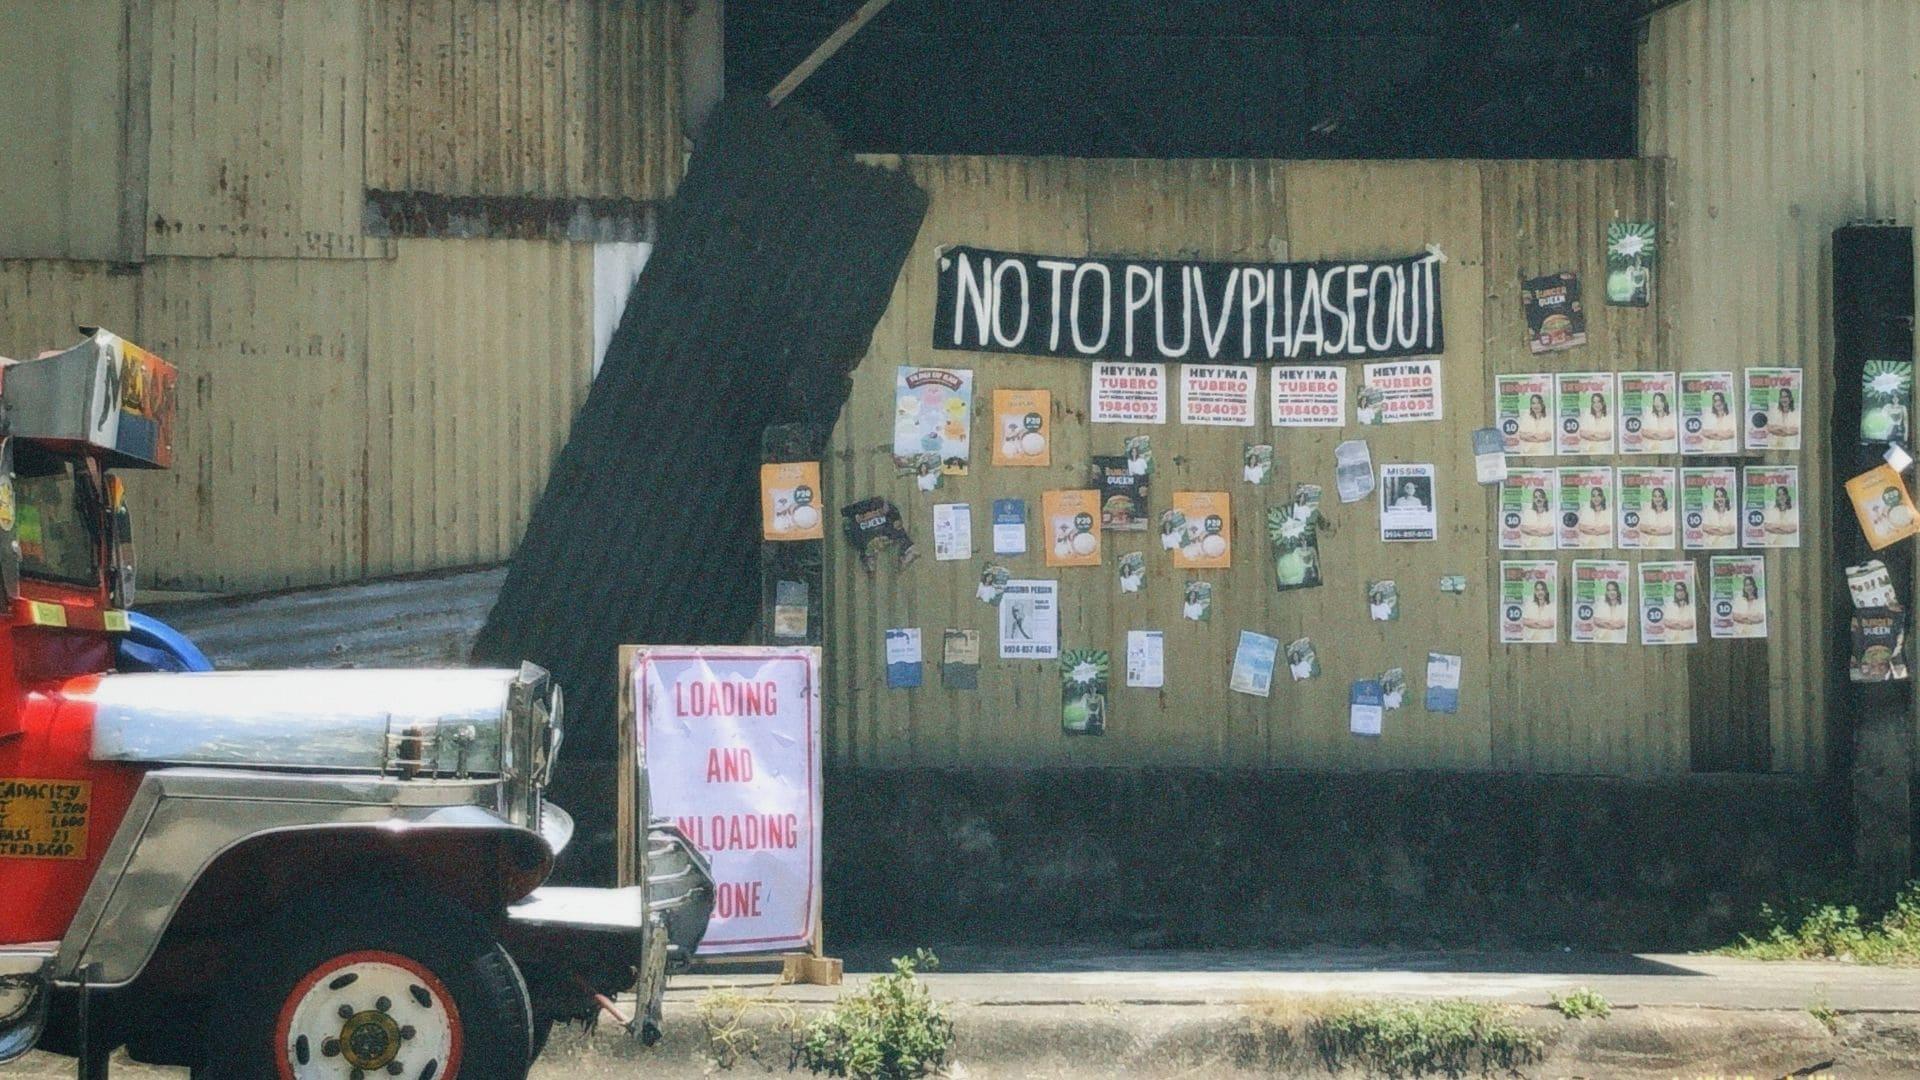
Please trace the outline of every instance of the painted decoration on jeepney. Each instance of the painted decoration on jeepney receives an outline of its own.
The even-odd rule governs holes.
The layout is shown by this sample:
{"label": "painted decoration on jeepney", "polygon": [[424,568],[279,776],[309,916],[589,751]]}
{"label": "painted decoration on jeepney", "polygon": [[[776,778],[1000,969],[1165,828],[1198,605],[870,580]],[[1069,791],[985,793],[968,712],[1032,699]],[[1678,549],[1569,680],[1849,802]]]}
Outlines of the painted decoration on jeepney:
{"label": "painted decoration on jeepney", "polygon": [[630,674],[639,748],[646,766],[654,813],[675,823],[710,861],[715,887],[712,921],[697,951],[701,955],[790,952],[804,949],[817,940],[821,879],[820,649],[796,647],[720,647],[659,645],[636,649]]}
{"label": "painted decoration on jeepney", "polygon": [[966,475],[969,467],[973,374],[972,370],[902,366],[897,368],[895,388],[895,418],[893,452],[896,467],[904,471],[922,472],[929,461],[935,466],[935,474]]}

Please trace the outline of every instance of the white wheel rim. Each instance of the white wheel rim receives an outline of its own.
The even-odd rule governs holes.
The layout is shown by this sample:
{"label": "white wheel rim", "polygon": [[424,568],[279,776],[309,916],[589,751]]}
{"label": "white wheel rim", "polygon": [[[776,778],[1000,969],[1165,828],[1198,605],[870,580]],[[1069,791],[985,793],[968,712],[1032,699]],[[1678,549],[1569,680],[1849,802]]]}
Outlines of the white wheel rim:
{"label": "white wheel rim", "polygon": [[440,981],[421,965],[396,953],[352,953],[328,961],[303,978],[282,1010],[277,1030],[282,1080],[372,1080],[376,1077],[405,1077],[420,1080],[451,1080],[457,1073],[462,1040],[458,1010]]}

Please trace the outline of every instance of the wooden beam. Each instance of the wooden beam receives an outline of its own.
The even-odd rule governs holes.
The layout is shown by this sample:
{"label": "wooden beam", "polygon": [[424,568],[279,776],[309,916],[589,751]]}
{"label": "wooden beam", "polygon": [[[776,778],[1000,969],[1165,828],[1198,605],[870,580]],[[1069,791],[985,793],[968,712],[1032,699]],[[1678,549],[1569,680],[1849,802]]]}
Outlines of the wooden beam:
{"label": "wooden beam", "polygon": [[777,106],[819,68],[831,58],[868,22],[889,4],[892,0],[867,0],[862,6],[831,34],[804,60],[768,93],[769,107]]}

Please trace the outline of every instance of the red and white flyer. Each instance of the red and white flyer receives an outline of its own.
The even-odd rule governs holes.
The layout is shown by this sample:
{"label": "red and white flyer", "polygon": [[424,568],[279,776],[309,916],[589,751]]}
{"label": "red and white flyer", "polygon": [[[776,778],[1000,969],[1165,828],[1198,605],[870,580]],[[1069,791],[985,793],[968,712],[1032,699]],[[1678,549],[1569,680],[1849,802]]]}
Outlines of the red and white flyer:
{"label": "red and white flyer", "polygon": [[1344,427],[1346,420],[1347,370],[1338,366],[1275,366],[1269,370],[1271,423],[1277,427]]}
{"label": "red and white flyer", "polygon": [[1167,366],[1163,363],[1097,362],[1092,365],[1091,381],[1092,423],[1139,423],[1162,424],[1167,420]]}
{"label": "red and white flyer", "polygon": [[1181,369],[1181,422],[1185,424],[1219,426],[1255,426],[1257,368],[1250,366],[1199,364],[1182,364]]}

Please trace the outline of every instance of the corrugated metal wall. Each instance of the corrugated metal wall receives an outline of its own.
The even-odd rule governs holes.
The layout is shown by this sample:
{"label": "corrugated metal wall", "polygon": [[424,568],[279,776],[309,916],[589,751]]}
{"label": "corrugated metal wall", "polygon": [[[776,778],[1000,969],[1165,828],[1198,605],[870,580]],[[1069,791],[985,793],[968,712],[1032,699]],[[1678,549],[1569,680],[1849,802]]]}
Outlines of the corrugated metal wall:
{"label": "corrugated metal wall", "polygon": [[[1920,225],[1915,199],[1920,149],[1920,7],[1905,0],[1692,0],[1653,15],[1641,55],[1641,140],[1643,153],[1673,158],[1672,197],[1677,243],[1666,274],[1694,301],[1672,312],[1672,347],[1690,368],[1774,363],[1805,366],[1809,418],[1830,409],[1832,341],[1830,282],[1831,232],[1850,221],[1882,219]],[[1797,619],[1776,630],[1768,655],[1775,767],[1814,771],[1824,767],[1826,748],[1821,729],[1799,719],[1816,710],[1830,649],[1823,620]],[[1823,602],[1833,584],[1824,536],[1812,529],[1803,558],[1782,568],[1770,587],[1804,608]],[[1829,512],[1830,462],[1811,452],[1803,458],[1803,513],[1809,521]]]}
{"label": "corrugated metal wall", "polygon": [[[1051,663],[998,662],[994,610],[973,598],[983,554],[968,562],[933,562],[866,572],[843,543],[831,544],[829,747],[838,761],[877,765],[1169,764],[1357,768],[1430,767],[1647,774],[1686,772],[1695,727],[1713,722],[1713,688],[1756,666],[1755,656],[1810,634],[1818,619],[1782,595],[1774,643],[1708,643],[1689,649],[1592,646],[1499,646],[1488,582],[1498,566],[1491,492],[1474,484],[1468,432],[1490,422],[1496,372],[1706,366],[1674,350],[1664,331],[1688,298],[1684,281],[1661,278],[1650,310],[1608,308],[1598,302],[1606,224],[1615,219],[1659,221],[1668,255],[1679,259],[1662,162],[1150,162],[946,158],[905,160],[933,204],[838,426],[828,476],[830,507],[880,493],[901,506],[917,539],[930,542],[930,505],[954,500],[974,506],[976,552],[988,551],[986,513],[993,497],[1024,497],[1034,513],[1044,489],[1082,487],[1089,454],[1118,452],[1125,434],[1150,433],[1155,443],[1154,507],[1164,507],[1173,490],[1229,490],[1234,500],[1234,569],[1198,575],[1216,582],[1212,621],[1195,624],[1180,617],[1179,573],[1152,549],[1145,595],[1121,596],[1114,575],[1119,552],[1149,549],[1150,534],[1108,534],[1101,568],[1044,570],[1039,553],[1002,559],[1016,575],[1062,580],[1062,648],[1109,648],[1116,662],[1107,735],[1072,739],[1059,733],[1059,678]],[[1441,542],[1381,545],[1370,501],[1342,507],[1332,495],[1333,444],[1359,432],[1268,427],[1264,407],[1256,428],[1087,425],[1088,365],[1075,361],[938,351],[930,346],[936,248],[957,243],[1047,253],[1230,259],[1308,259],[1407,253],[1432,242],[1445,251],[1445,421],[1366,430],[1375,462],[1435,462],[1440,470]],[[891,466],[892,384],[899,363],[967,367],[975,371],[975,433],[994,387],[1050,389],[1054,397],[1055,461],[1050,469],[994,469],[978,445],[972,473],[925,495]],[[1300,482],[1324,484],[1333,528],[1321,543],[1326,586],[1281,595],[1270,585],[1264,515]],[[1525,351],[1519,276],[1577,268],[1590,288],[1588,347],[1538,359]],[[1239,630],[1315,639],[1325,673],[1314,682],[1291,684],[1282,669],[1269,700],[1228,693],[1228,671]],[[1806,771],[1818,763],[1817,708],[1798,685],[1773,688],[1773,770]],[[1407,707],[1389,715],[1384,739],[1357,739],[1347,732],[1347,683],[1396,665],[1408,673]],[[1168,670],[1165,690],[1126,689],[1120,671],[1126,629],[1164,630]],[[929,676],[919,690],[885,689],[882,641],[889,626],[922,628]],[[937,672],[944,627],[982,631],[980,690],[947,691]],[[1418,704],[1428,650],[1465,656],[1461,712],[1429,716]],[[1273,442],[1279,462],[1272,487],[1245,486],[1236,468],[1245,442]],[[1396,579],[1403,601],[1399,622],[1369,622],[1362,589],[1367,578]],[[1801,581],[1809,551],[1771,556],[1779,581]],[[1465,597],[1440,594],[1437,578],[1457,572],[1470,579]]]}
{"label": "corrugated metal wall", "polygon": [[670,195],[682,168],[679,86],[681,16],[673,0],[563,0],[365,0],[371,45],[368,57],[367,187],[452,195],[661,199]]}
{"label": "corrugated metal wall", "polygon": [[[381,187],[445,196],[522,196],[613,201],[627,211],[668,194],[680,176],[680,5],[666,0],[93,0],[75,6],[0,0],[0,53],[20,61],[0,68],[0,99],[26,103],[0,119],[0,134],[12,132],[0,179],[0,253],[41,257],[0,263],[0,354],[21,355],[70,344],[76,324],[103,324],[166,355],[182,371],[176,469],[133,479],[145,579],[158,586],[221,591],[275,588],[504,560],[510,555],[592,375],[593,245],[504,239],[392,240],[364,235],[365,191]],[[70,254],[123,263],[57,261]]]}

